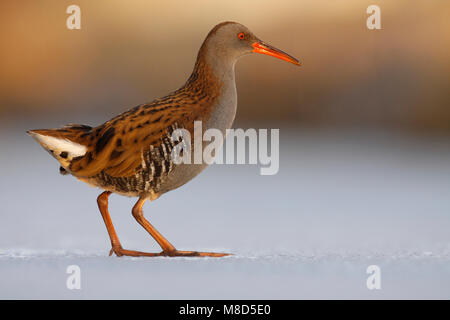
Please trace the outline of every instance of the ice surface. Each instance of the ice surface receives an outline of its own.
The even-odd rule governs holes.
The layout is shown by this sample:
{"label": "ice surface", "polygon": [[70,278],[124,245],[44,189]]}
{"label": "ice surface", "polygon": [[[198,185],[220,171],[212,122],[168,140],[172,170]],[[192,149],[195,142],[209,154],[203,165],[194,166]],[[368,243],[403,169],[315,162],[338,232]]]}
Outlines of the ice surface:
{"label": "ice surface", "polygon": [[[98,191],[70,177],[58,175],[58,164],[30,138],[23,134],[25,127],[1,133],[0,180],[0,298],[184,298],[188,299],[243,298],[286,299],[309,298],[450,298],[450,145],[448,137],[414,139],[393,133],[325,132],[308,131],[280,132],[281,146],[280,173],[274,176],[260,176],[258,166],[212,166],[189,184],[145,205],[145,215],[178,249],[233,252],[234,256],[219,259],[209,258],[122,258],[108,257],[109,241],[95,201]],[[158,251],[156,244],[134,220],[130,211],[135,200],[113,195],[110,202],[110,212],[123,246],[129,249]],[[81,267],[82,290],[67,290],[66,285],[66,267],[75,264]],[[366,268],[373,264],[380,266],[382,275],[381,290],[368,290],[366,286]]]}

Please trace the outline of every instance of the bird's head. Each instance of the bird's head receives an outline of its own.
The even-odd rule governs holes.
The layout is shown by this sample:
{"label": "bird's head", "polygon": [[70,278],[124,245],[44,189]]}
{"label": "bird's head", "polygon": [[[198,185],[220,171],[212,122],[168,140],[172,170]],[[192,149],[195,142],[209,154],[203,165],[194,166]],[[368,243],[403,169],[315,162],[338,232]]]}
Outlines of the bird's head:
{"label": "bird's head", "polygon": [[257,37],[246,27],[241,24],[234,22],[223,22],[214,27],[209,33],[202,47],[206,51],[209,58],[213,60],[228,61],[233,63],[241,56],[252,53],[260,53],[275,57],[294,64],[300,67],[301,63],[297,59],[286,53],[264,42]]}

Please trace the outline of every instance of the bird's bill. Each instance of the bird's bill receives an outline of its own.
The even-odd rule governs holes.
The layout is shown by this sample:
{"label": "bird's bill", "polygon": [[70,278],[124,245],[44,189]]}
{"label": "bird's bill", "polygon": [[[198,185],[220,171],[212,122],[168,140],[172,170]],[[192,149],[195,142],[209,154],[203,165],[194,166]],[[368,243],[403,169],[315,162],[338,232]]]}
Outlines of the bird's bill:
{"label": "bird's bill", "polygon": [[288,62],[292,63],[296,65],[301,66],[301,63],[297,59],[286,53],[272,46],[261,41],[259,41],[252,44],[253,48],[254,48],[253,52],[264,54],[275,57]]}

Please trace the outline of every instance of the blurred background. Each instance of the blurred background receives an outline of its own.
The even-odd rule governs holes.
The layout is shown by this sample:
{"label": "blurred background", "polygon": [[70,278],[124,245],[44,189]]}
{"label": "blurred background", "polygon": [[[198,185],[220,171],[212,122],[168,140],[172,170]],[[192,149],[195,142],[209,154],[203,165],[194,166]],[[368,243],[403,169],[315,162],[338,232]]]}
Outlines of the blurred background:
{"label": "blurred background", "polygon": [[[441,0],[415,1],[354,0],[162,1],[139,0],[13,1],[0,1],[0,201],[0,298],[124,298],[450,298],[450,1]],[[250,28],[258,37],[304,62],[301,68],[267,56],[253,55],[242,58],[236,68],[239,107],[234,127],[280,128],[280,172],[273,176],[260,176],[257,166],[212,166],[186,186],[173,191],[143,208],[148,218],[179,249],[229,251],[236,255],[225,260],[108,259],[109,241],[95,201],[99,191],[58,173],[58,164],[24,132],[29,129],[58,127],[67,123],[98,125],[127,109],[162,96],[183,85],[192,70],[197,51],[209,30],[217,23],[228,20],[240,22]],[[129,214],[135,199],[111,196],[111,214],[124,248],[153,251],[160,250]],[[79,263],[87,279],[79,293],[65,289],[65,266]],[[383,290],[378,292],[366,290],[366,269],[372,263],[383,269]],[[81,30],[66,29],[66,8],[73,3],[81,7]],[[367,7],[373,3],[381,7],[381,30],[366,29]]]}
{"label": "blurred background", "polygon": [[366,25],[366,9],[373,1],[358,0],[336,1],[309,0],[303,1],[192,1],[188,4],[182,1],[172,1],[162,4],[156,1],[136,0],[129,2],[110,0],[76,1],[82,12],[81,30],[67,30],[65,9],[74,1],[2,1],[0,69],[0,118],[9,123],[37,117],[53,117],[64,123],[85,120],[95,125],[128,108],[164,95],[182,85],[191,72],[198,49],[210,29],[220,21],[237,21],[247,26],[259,37],[300,59],[305,65],[300,69],[264,56],[247,56],[236,67],[239,97],[238,125],[268,123],[271,127],[298,126],[380,127],[418,132],[450,131],[450,18],[450,3],[441,0],[421,1],[375,1],[381,8],[381,30],[367,30]]}

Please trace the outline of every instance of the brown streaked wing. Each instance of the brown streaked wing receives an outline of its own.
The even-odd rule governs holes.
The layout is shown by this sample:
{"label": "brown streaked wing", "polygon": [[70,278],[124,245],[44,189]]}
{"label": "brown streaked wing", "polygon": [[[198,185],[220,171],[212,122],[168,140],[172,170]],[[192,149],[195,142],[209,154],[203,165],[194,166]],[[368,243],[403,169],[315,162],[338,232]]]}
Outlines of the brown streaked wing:
{"label": "brown streaked wing", "polygon": [[175,103],[165,103],[161,105],[151,106],[140,106],[129,111],[121,115],[92,130],[93,141],[88,147],[88,152],[82,157],[73,161],[69,170],[76,176],[83,177],[91,177],[96,175],[103,171],[113,177],[126,177],[134,175],[142,162],[141,155],[143,150],[148,150],[150,145],[157,146],[161,144],[162,139],[167,133],[167,128],[178,121],[187,121],[183,116],[186,112],[185,108]]}

